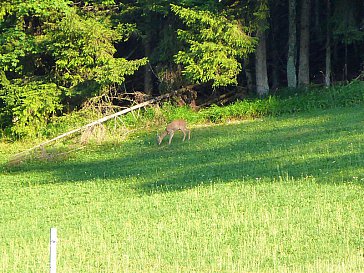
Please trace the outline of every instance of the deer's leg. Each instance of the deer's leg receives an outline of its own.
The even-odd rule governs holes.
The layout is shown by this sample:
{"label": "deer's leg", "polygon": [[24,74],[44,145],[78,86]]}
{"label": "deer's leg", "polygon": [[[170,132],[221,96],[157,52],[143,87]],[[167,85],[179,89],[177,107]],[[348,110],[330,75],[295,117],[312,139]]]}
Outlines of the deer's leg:
{"label": "deer's leg", "polygon": [[169,133],[170,137],[169,140],[169,144],[171,144],[172,139],[174,135],[174,131],[172,131]]}
{"label": "deer's leg", "polygon": [[192,131],[188,130],[188,140],[190,140],[190,132]]}
{"label": "deer's leg", "polygon": [[185,130],[182,130],[184,137],[183,136],[183,141],[185,141],[186,135],[186,134]]}

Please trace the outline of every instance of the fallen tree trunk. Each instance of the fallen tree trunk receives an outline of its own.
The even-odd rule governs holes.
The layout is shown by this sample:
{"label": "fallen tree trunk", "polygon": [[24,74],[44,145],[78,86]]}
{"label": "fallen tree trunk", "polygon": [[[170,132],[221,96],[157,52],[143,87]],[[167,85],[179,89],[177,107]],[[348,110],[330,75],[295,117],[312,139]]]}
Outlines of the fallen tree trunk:
{"label": "fallen tree trunk", "polygon": [[16,154],[13,157],[15,158],[39,148],[42,148],[47,145],[51,143],[71,135],[91,127],[109,120],[127,113],[144,107],[154,103],[170,97],[179,93],[179,92],[184,90],[185,89],[181,89],[167,94],[165,94],[157,97],[144,102],[125,109],[121,111],[115,113],[111,115],[106,116],[102,118],[90,123],[83,126],[70,131],[60,135],[52,139],[48,140],[29,149]]}

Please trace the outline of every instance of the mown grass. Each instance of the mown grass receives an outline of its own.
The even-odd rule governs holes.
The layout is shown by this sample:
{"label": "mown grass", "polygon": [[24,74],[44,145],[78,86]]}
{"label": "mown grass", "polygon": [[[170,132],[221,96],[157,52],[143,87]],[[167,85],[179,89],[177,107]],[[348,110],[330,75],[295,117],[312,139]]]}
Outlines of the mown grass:
{"label": "mown grass", "polygon": [[[52,162],[30,162],[19,167],[5,168],[0,176],[0,272],[48,272],[49,227],[57,227],[59,235],[58,254],[58,272],[361,272],[364,267],[364,163],[363,128],[364,108],[358,107],[342,108],[214,126],[192,128],[192,141],[181,143],[181,135],[176,135],[171,145],[156,146],[154,133],[144,133],[124,143],[111,142],[82,151],[64,161]],[[5,162],[9,155],[20,146],[1,143],[1,162]]]}

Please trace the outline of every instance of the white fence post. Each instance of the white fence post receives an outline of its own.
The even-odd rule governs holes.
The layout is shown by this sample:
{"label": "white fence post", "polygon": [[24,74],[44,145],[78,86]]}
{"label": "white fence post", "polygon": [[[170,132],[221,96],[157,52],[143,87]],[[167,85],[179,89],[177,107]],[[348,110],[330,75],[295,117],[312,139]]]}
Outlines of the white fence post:
{"label": "white fence post", "polygon": [[57,236],[57,229],[55,228],[51,228],[50,233],[50,273],[56,273],[56,260],[57,252],[56,254]]}

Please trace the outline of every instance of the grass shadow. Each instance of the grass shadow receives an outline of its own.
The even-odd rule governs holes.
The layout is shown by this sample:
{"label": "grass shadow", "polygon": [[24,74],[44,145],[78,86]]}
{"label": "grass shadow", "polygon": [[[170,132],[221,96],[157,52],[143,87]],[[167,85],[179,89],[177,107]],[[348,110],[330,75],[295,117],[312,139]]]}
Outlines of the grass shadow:
{"label": "grass shadow", "polygon": [[319,182],[329,183],[355,181],[364,182],[364,149],[362,141],[364,135],[363,126],[363,110],[356,108],[344,108],[346,109],[326,111],[317,115],[313,113],[237,124],[215,126],[193,129],[191,141],[181,142],[181,134],[176,134],[171,145],[165,143],[160,146],[156,145],[154,136],[145,135],[120,145],[109,144],[81,152],[73,159],[63,162],[55,162],[40,164],[30,164],[10,171],[10,174],[39,173],[49,174],[35,182],[39,184],[54,183],[87,182],[98,180],[116,182],[144,194],[183,190],[213,183],[225,183],[236,180],[251,182],[265,180],[278,180],[282,177],[287,176],[295,178],[312,177]]}

